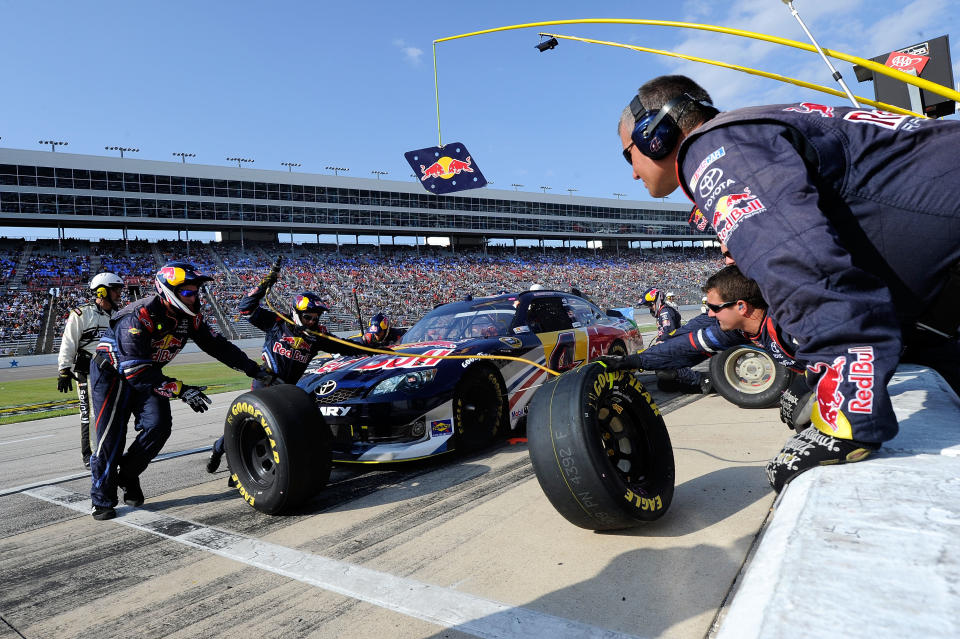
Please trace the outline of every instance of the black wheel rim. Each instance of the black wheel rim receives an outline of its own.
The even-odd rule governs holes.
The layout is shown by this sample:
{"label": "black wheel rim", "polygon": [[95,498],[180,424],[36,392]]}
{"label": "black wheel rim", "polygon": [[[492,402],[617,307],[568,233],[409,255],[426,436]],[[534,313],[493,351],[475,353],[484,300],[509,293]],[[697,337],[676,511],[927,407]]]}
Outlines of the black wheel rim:
{"label": "black wheel rim", "polygon": [[624,484],[636,491],[645,489],[648,484],[648,473],[652,473],[654,461],[651,445],[644,430],[638,424],[642,423],[641,415],[631,406],[624,404],[608,393],[600,398],[596,414],[596,421],[603,453],[611,469]]}
{"label": "black wheel rim", "polygon": [[241,461],[244,469],[253,481],[262,487],[269,487],[275,481],[276,467],[269,439],[258,419],[250,418],[242,421],[239,425],[239,445]]}

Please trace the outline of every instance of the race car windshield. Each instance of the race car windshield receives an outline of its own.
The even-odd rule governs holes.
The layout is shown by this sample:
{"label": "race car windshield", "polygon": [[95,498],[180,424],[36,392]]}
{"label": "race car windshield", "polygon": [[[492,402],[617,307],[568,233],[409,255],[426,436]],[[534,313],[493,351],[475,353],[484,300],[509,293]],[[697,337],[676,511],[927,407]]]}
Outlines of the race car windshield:
{"label": "race car windshield", "polygon": [[454,341],[479,338],[509,336],[516,311],[511,300],[483,301],[479,304],[469,302],[449,304],[437,308],[427,315],[404,334],[401,343],[407,344],[437,340],[447,340]]}

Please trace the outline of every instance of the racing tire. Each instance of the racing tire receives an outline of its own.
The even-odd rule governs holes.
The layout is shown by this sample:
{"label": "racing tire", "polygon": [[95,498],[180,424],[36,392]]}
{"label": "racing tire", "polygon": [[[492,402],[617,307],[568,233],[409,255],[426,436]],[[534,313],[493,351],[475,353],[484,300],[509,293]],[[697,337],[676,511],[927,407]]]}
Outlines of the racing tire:
{"label": "racing tire", "polygon": [[496,369],[490,366],[481,365],[468,368],[455,388],[453,402],[455,447],[464,452],[473,452],[490,444],[508,425],[508,401],[505,387]]}
{"label": "racing tire", "polygon": [[625,345],[621,341],[617,341],[612,344],[607,353],[607,355],[614,356],[620,356],[624,357],[629,354]]}
{"label": "racing tire", "polygon": [[672,446],[665,424],[653,399],[636,377],[628,371],[608,371],[602,364],[594,363],[579,367],[543,384],[531,400],[527,426],[528,450],[538,482],[554,508],[571,523],[582,528],[600,531],[622,529],[657,520],[665,514],[671,504],[675,486],[675,466]]}
{"label": "racing tire", "polygon": [[710,359],[710,377],[714,390],[725,399],[742,408],[766,408],[779,406],[780,396],[793,380],[794,373],[774,360],[768,353],[757,347],[744,345],[730,348]]}
{"label": "racing tire", "polygon": [[256,510],[268,514],[279,514],[295,508],[314,495],[326,485],[331,471],[331,432],[308,394],[296,385],[283,384],[251,391],[238,396],[230,406],[224,425],[224,444],[232,478],[241,497]]}

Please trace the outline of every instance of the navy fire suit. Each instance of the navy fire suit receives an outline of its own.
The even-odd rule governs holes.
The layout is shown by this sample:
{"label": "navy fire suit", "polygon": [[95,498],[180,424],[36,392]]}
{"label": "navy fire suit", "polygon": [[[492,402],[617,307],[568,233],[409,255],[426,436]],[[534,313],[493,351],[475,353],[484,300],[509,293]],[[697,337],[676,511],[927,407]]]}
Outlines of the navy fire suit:
{"label": "navy fire suit", "polygon": [[[170,400],[178,390],[179,382],[163,374],[163,366],[173,359],[189,339],[193,339],[202,350],[227,365],[252,377],[260,370],[257,364],[220,334],[212,331],[199,313],[194,318],[169,311],[157,295],[132,302],[113,317],[99,344],[90,374],[97,443],[90,462],[92,476],[91,497],[94,506],[117,506],[117,477],[138,477],[160,451],[171,433],[171,417]],[[127,423],[133,413],[137,435],[125,454],[123,450],[126,439]]]}
{"label": "navy fire suit", "polygon": [[678,149],[677,166],[681,186],[702,211],[745,275],[757,282],[778,326],[798,340],[796,357],[820,375],[812,421],[819,430],[838,438],[877,443],[894,438],[898,428],[886,387],[906,345],[903,359],[933,365],[956,389],[960,387],[960,351],[956,340],[917,330],[914,323],[925,320],[960,255],[960,123],[885,113],[873,110],[802,103],[747,108],[720,114],[689,134]]}
{"label": "navy fire suit", "polygon": [[803,372],[804,365],[797,361],[795,353],[798,347],[796,341],[782,332],[775,324],[771,316],[765,314],[760,329],[756,334],[749,334],[739,330],[722,330],[716,318],[702,313],[689,321],[668,339],[645,350],[638,355],[643,369],[665,369],[689,367],[731,347],[741,345],[753,345],[767,352],[779,364],[797,372]]}
{"label": "navy fire suit", "polygon": [[669,305],[664,303],[657,310],[651,305],[650,311],[656,322],[657,328],[657,335],[654,341],[662,341],[674,331],[680,328],[681,324],[681,315],[677,309]]}

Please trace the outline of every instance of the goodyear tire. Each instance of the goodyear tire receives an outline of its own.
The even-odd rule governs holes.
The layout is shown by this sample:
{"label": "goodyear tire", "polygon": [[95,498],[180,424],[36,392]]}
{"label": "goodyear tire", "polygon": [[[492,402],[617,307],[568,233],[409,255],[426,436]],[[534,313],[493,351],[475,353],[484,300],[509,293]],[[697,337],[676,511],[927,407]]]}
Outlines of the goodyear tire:
{"label": "goodyear tire", "polygon": [[532,399],[528,416],[528,447],[534,470],[542,489],[558,512],[574,525],[591,530],[613,530],[631,527],[661,518],[670,506],[675,486],[675,470],[672,446],[663,420],[652,398],[635,376],[625,371],[610,372],[600,364],[590,364],[575,369],[542,385]]}
{"label": "goodyear tire", "polygon": [[508,403],[506,390],[496,369],[491,366],[475,365],[466,371],[455,388],[453,403],[456,446],[460,451],[469,452],[478,450],[490,444],[498,434],[504,431],[508,423]]}
{"label": "goodyear tire", "polygon": [[254,509],[267,514],[279,514],[295,508],[314,495],[327,484],[331,468],[331,433],[308,395],[297,386],[284,384],[251,391],[238,396],[231,405],[226,418],[224,433],[226,455],[238,492]]}
{"label": "goodyear tire", "polygon": [[789,369],[777,363],[768,353],[756,347],[743,345],[730,348],[713,357],[710,362],[710,371],[713,388],[724,398],[740,407],[747,408],[766,408],[778,406],[783,392],[791,383],[794,375]]}

